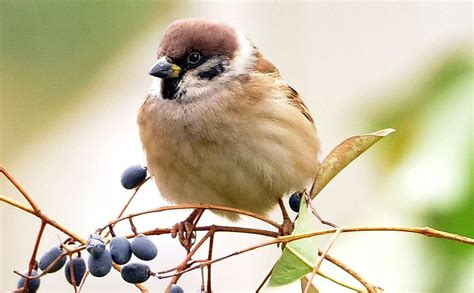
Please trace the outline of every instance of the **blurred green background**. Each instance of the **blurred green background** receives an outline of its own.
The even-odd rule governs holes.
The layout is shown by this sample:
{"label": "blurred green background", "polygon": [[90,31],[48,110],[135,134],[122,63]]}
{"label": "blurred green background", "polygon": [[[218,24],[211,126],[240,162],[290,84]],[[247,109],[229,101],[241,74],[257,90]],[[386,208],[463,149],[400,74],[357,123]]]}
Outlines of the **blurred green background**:
{"label": "blurred green background", "polygon": [[78,93],[89,86],[96,77],[99,70],[124,47],[123,46],[146,27],[156,23],[170,7],[170,3],[151,1],[2,1],[0,11],[2,103],[2,122],[0,131],[6,139],[2,140],[2,156],[7,157],[30,142],[38,133],[38,129],[46,129],[57,118],[57,113],[71,108],[81,98]]}
{"label": "blurred green background", "polygon": [[[423,69],[421,76],[415,76],[413,81],[403,83],[394,91],[393,104],[379,106],[374,116],[370,117],[370,124],[380,128],[385,125],[390,125],[397,129],[398,133],[391,142],[380,149],[381,165],[389,175],[402,171],[406,173],[394,177],[399,181],[394,184],[408,193],[400,197],[422,197],[421,204],[410,210],[422,222],[428,226],[474,238],[474,149],[473,140],[474,132],[472,115],[474,96],[474,73],[472,48],[468,42],[467,48],[454,48],[437,56],[436,64]],[[474,250],[471,246],[459,245],[449,241],[428,241],[423,252],[426,256],[428,270],[432,271],[432,278],[425,287],[433,292],[449,292],[464,280],[465,272],[472,271]],[[445,267],[437,268],[435,263],[442,263]],[[442,204],[432,203],[437,199],[441,199]]]}
{"label": "blurred green background", "polygon": [[[111,193],[121,192],[116,180],[123,168],[142,159],[134,118],[150,80],[145,69],[152,64],[162,31],[173,18],[202,17],[227,22],[242,29],[280,69],[286,80],[296,87],[316,116],[324,154],[347,136],[388,127],[396,128],[398,133],[386,139],[338,177],[321,197],[321,214],[342,225],[399,225],[428,226],[474,238],[473,141],[473,62],[472,3],[377,3],[373,2],[345,3],[320,2],[316,3],[241,3],[136,1],[0,1],[0,98],[0,163],[16,174],[47,210],[82,233],[89,233],[97,224],[114,216],[123,199],[111,199]],[[474,248],[456,243],[437,239],[396,238],[383,239],[376,235],[373,250],[361,239],[364,250],[349,242],[336,248],[356,270],[360,269],[365,278],[392,292],[473,292]],[[11,289],[16,278],[10,272],[27,263],[27,256],[11,255],[11,250],[29,251],[35,228],[15,210],[0,205],[2,226],[0,291]],[[6,236],[14,232],[17,224],[32,230],[16,243],[6,241]],[[120,281],[107,285],[91,284],[90,290],[125,290]],[[255,289],[251,279],[234,284],[241,290]],[[56,283],[43,286],[60,291],[68,287],[59,277]],[[0,180],[0,193],[12,192],[6,182]],[[228,290],[229,279],[236,283],[235,276],[227,277],[219,288]],[[235,264],[236,269],[248,270],[249,260]],[[378,269],[380,258],[393,256],[383,264],[384,270]],[[255,257],[256,265],[273,261]],[[412,255],[415,267],[404,269]],[[240,241],[228,241],[227,246],[237,245]],[[156,191],[151,186],[149,196],[156,196]],[[145,202],[139,207],[149,207],[150,202]]]}

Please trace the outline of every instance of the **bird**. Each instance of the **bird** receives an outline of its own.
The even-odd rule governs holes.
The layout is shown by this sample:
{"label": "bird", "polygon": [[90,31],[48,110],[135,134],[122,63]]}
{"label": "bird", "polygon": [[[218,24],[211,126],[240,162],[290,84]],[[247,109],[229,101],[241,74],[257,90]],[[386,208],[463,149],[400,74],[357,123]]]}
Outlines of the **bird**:
{"label": "bird", "polygon": [[[137,121],[148,168],[163,198],[175,204],[210,204],[234,208],[266,216],[278,203],[282,207],[282,198],[292,193],[307,189],[313,181],[320,167],[319,157],[320,145],[313,116],[295,89],[285,82],[277,69],[242,32],[226,24],[214,22],[203,19],[192,18],[176,20],[166,28],[157,52],[157,59],[148,73],[154,77],[147,96],[139,111]],[[233,221],[240,219],[237,213],[215,212]]]}

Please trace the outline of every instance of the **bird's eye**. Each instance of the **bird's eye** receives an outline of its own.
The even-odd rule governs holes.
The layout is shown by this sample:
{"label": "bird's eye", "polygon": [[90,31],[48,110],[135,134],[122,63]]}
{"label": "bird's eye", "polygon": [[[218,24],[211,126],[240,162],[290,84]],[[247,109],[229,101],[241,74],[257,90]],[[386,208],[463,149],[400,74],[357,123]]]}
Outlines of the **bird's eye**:
{"label": "bird's eye", "polygon": [[187,62],[190,64],[196,64],[200,61],[201,57],[201,55],[197,52],[193,52],[188,55]]}

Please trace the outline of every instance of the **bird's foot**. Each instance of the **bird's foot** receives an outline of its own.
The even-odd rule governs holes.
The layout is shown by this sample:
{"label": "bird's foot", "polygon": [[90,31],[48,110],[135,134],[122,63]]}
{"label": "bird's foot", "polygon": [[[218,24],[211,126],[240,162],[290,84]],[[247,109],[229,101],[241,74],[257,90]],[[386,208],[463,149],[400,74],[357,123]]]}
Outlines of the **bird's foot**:
{"label": "bird's foot", "polygon": [[174,238],[178,237],[178,239],[181,245],[182,245],[188,252],[194,243],[196,238],[196,234],[194,230],[193,229],[193,223],[185,220],[185,221],[180,222],[175,224],[172,228],[171,233],[172,238]]}
{"label": "bird's foot", "polygon": [[291,235],[291,232],[292,234],[294,228],[294,224],[291,220],[290,218],[284,218],[284,219],[279,232],[280,236],[284,236]]}
{"label": "bird's foot", "polygon": [[196,231],[194,230],[202,214],[203,210],[201,209],[195,209],[190,215],[190,216],[183,221],[176,224],[172,227],[171,234],[172,238],[178,237],[180,244],[189,252],[191,248],[194,244],[196,240]]}
{"label": "bird's foot", "polygon": [[281,230],[279,232],[280,236],[285,236],[289,235],[293,232],[294,226],[294,224],[290,218],[288,214],[281,198],[279,198],[278,201],[278,203],[282,212],[283,220],[283,222],[279,230]]}

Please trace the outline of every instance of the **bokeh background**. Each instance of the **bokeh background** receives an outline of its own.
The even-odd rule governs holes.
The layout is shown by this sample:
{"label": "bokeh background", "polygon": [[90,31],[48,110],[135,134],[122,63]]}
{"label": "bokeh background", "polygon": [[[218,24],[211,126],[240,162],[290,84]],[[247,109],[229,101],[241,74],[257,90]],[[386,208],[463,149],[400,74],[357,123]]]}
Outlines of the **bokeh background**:
{"label": "bokeh background", "polygon": [[[316,119],[324,155],[346,137],[389,127],[397,128],[397,133],[381,141],[344,171],[321,193],[316,202],[320,214],[340,225],[385,225],[426,226],[474,237],[473,138],[473,35],[472,2],[224,2],[90,1],[0,1],[1,94],[0,113],[0,161],[26,188],[46,213],[84,237],[116,216],[130,194],[120,187],[120,173],[130,165],[144,162],[135,119],[152,78],[146,73],[154,61],[160,38],[167,24],[178,18],[199,17],[227,23],[241,29],[280,70],[287,81],[301,93]],[[342,235],[331,252],[373,283],[391,292],[474,292],[474,248],[456,243],[412,235],[380,233]],[[17,278],[11,271],[26,269],[39,223],[34,217],[1,203],[0,268],[0,292],[14,289]],[[213,266],[215,292],[253,292],[278,257],[279,250],[273,247],[233,258]],[[154,271],[177,265],[184,253],[170,236],[155,237],[160,256],[150,265]],[[84,288],[85,292],[133,290],[115,271],[103,279],[89,278]],[[261,241],[260,237],[220,235],[216,239],[216,257]],[[165,204],[152,183],[148,183],[130,208],[131,212]],[[185,218],[185,212],[142,219],[136,222],[142,228],[165,227]],[[43,279],[41,289],[46,292],[72,290],[61,272]],[[198,291],[201,278],[197,272],[182,278],[181,284],[188,291]],[[40,252],[57,243],[58,232],[47,228]],[[4,179],[0,179],[0,193],[21,200],[20,196]],[[316,281],[323,292],[347,292],[318,277]],[[325,272],[351,282],[344,274],[328,265],[322,265]],[[161,291],[167,282],[152,280],[147,283],[151,291]],[[203,218],[203,223],[227,223],[224,219],[210,214]],[[265,227],[250,220],[242,220],[241,225]],[[279,211],[274,211],[271,216],[280,221]],[[128,227],[122,226],[117,232],[126,233]],[[328,238],[320,238],[322,247]]]}

